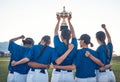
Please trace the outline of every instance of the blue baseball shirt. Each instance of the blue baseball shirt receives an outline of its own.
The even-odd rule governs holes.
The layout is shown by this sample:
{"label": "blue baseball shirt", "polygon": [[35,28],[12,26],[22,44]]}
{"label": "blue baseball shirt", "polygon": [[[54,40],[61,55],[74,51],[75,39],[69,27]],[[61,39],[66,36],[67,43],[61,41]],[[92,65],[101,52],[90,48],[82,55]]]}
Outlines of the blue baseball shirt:
{"label": "blue baseball shirt", "polygon": [[89,51],[93,56],[97,57],[97,53],[93,50],[88,48],[81,48],[83,49],[78,49],[76,55],[75,60],[74,58],[74,63],[76,66],[76,77],[81,78],[95,77],[96,76],[95,73],[96,63],[91,60],[90,58],[85,56],[86,51]]}
{"label": "blue baseball shirt", "polygon": [[[110,41],[107,45],[107,46],[109,50],[109,55],[107,54],[105,45],[101,45],[97,48],[96,52],[97,50],[98,58],[101,60],[99,61],[103,61],[101,62],[106,65],[107,64],[109,64],[112,58],[113,46],[111,42]],[[98,64],[96,69],[99,69],[100,67]],[[110,61],[107,61],[108,60]]]}
{"label": "blue baseball shirt", "polygon": [[[63,42],[61,42],[57,34],[55,37],[54,35],[54,43],[55,49],[57,53],[57,57],[59,57],[63,55],[68,49],[66,44]],[[74,58],[76,54],[75,55],[77,48],[77,39],[76,38],[72,38],[71,42],[74,46],[74,48],[73,49],[63,62],[59,65],[63,66],[68,65],[72,65]]]}
{"label": "blue baseball shirt", "polygon": [[[46,46],[46,47],[41,56],[39,57],[41,50],[43,46],[44,45],[39,44],[38,45],[34,45],[30,50],[28,54],[25,56],[30,59],[30,61],[36,62],[42,64],[48,65],[54,62],[55,62],[56,58],[57,60],[57,55],[54,48],[50,47],[51,46]],[[47,69],[45,68],[38,68],[39,69]],[[36,68],[36,69],[37,69],[37,68]]]}
{"label": "blue baseball shirt", "polygon": [[11,63],[13,60],[18,61],[25,57],[25,53],[26,55],[30,49],[31,48],[27,48],[19,45],[14,42],[15,41],[10,40],[9,43],[8,51],[9,50],[11,54],[9,65],[8,67],[9,71],[13,71],[17,72],[21,74],[27,74],[29,70],[29,65],[28,67],[27,63],[22,64],[14,66],[11,66]]}

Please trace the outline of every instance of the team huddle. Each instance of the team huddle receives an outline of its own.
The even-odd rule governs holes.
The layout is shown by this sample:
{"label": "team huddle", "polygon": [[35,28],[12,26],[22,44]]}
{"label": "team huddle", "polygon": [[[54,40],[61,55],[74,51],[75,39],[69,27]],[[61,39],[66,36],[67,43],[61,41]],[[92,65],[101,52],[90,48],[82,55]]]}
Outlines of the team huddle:
{"label": "team huddle", "polygon": [[[98,31],[96,34],[96,39],[99,45],[97,49],[95,50],[92,49],[88,47],[90,43],[91,48],[93,45],[91,41],[91,37],[87,34],[83,34],[77,40],[75,33],[73,26],[71,23],[71,16],[68,16],[67,19],[69,27],[68,29],[68,26],[60,26],[61,17],[57,15],[57,23],[55,27],[54,34],[54,47],[50,47],[51,39],[49,35],[47,35],[43,36],[38,44],[35,45],[33,39],[29,37],[27,38],[23,35],[20,36],[12,39],[9,41],[9,45],[8,49],[11,53],[10,60],[8,68],[9,71],[7,79],[7,82],[49,82],[49,79],[48,70],[52,64],[53,69],[52,74],[50,78],[51,82],[116,82],[115,76],[111,68],[112,66],[111,61],[112,57],[113,47],[111,39],[109,32],[108,32],[105,24],[100,25],[102,27],[104,31]],[[15,41],[20,40],[21,38],[23,45],[24,46],[16,44]],[[77,41],[78,40],[81,49],[78,49],[78,45]],[[106,37],[108,42],[106,43],[105,41]],[[60,30],[60,36],[59,33],[59,28]],[[75,71],[75,77],[74,74],[74,69]]]}

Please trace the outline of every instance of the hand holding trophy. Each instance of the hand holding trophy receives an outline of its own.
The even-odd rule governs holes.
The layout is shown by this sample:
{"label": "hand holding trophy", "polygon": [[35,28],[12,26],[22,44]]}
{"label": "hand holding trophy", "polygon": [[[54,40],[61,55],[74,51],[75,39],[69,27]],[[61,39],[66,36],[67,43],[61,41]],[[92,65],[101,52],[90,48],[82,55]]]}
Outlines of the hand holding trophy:
{"label": "hand holding trophy", "polygon": [[56,15],[61,17],[63,20],[61,24],[60,31],[64,29],[68,29],[68,28],[67,24],[65,20],[67,17],[72,15],[72,13],[70,12],[66,12],[65,7],[64,5],[63,10],[62,12],[57,12]]}

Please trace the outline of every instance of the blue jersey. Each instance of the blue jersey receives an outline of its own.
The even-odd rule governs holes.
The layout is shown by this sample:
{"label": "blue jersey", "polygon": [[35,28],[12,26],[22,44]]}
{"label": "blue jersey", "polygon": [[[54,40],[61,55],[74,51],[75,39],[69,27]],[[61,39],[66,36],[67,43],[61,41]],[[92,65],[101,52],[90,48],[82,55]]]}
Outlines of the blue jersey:
{"label": "blue jersey", "polygon": [[[68,49],[66,44],[63,42],[61,42],[58,36],[59,35],[55,36],[54,37],[54,43],[55,49],[57,52],[57,56],[58,54],[57,58],[58,57],[62,56]],[[64,66],[67,65],[72,65],[74,58],[76,54],[75,55],[77,48],[77,42],[76,38],[72,38],[72,41],[71,42],[74,46],[73,50],[72,50],[68,56],[66,58],[60,65]]]}
{"label": "blue jersey", "polygon": [[[46,46],[45,50],[43,52],[40,57],[39,57],[41,50],[43,46],[44,45],[39,44],[38,45],[34,45],[30,50],[28,54],[25,56],[30,59],[30,61],[36,62],[42,64],[46,64],[47,65],[52,63],[55,62],[56,58],[57,60],[57,55],[54,48],[50,47],[51,46]],[[41,69],[43,68],[38,68]],[[44,67],[43,69],[45,69]]]}
{"label": "blue jersey", "polygon": [[[102,63],[106,65],[107,64],[109,64],[112,58],[113,47],[112,43],[109,42],[107,45],[107,46],[109,50],[109,55],[107,54],[105,45],[101,45],[97,48],[96,52],[97,50],[98,57],[102,62]],[[101,67],[97,65],[97,69],[99,69]],[[107,61],[108,60],[110,61]]]}
{"label": "blue jersey", "polygon": [[[9,65],[8,67],[9,71],[13,71],[23,74],[27,74],[29,70],[29,65],[28,67],[27,63],[22,64],[14,66],[11,66],[11,63],[13,60],[18,61],[22,59],[23,57],[24,59],[25,54],[27,54],[30,49],[31,48],[27,48],[19,45],[15,43],[13,43],[15,42],[11,40],[9,43],[8,51],[9,50],[11,54]],[[23,69],[25,70],[20,70]]]}
{"label": "blue jersey", "polygon": [[96,57],[97,55],[97,54],[94,50],[87,48],[84,48],[77,50],[77,51],[76,55],[77,53],[75,60],[74,59],[74,63],[76,66],[76,77],[81,78],[95,77],[96,76],[95,73],[96,63],[93,62],[90,58],[85,56],[86,51],[89,51],[92,55]]}

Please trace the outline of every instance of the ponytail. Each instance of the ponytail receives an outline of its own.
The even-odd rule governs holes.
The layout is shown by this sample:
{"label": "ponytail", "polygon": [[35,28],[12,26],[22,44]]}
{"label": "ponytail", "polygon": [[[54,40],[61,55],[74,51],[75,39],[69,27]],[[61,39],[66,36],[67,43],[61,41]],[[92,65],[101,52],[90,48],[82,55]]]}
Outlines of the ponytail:
{"label": "ponytail", "polygon": [[[41,39],[44,40],[45,43],[42,48],[38,57],[36,58],[39,59],[41,57],[44,52],[44,51],[49,43],[50,43],[50,36],[46,36],[48,35],[45,36]],[[41,42],[40,40],[40,42],[39,45]]]}
{"label": "ponytail", "polygon": [[90,46],[93,47],[94,46],[93,43],[90,42]]}
{"label": "ponytail", "polygon": [[107,63],[108,65],[110,61],[110,53],[108,48],[104,40],[103,43],[106,49],[107,55],[107,61],[106,59]]}
{"label": "ponytail", "polygon": [[46,43],[44,46],[43,44],[43,46],[38,57],[38,59],[41,57],[47,45]]}
{"label": "ponytail", "polygon": [[110,53],[108,48],[105,42],[105,40],[103,43],[105,46],[108,57],[110,56]]}

